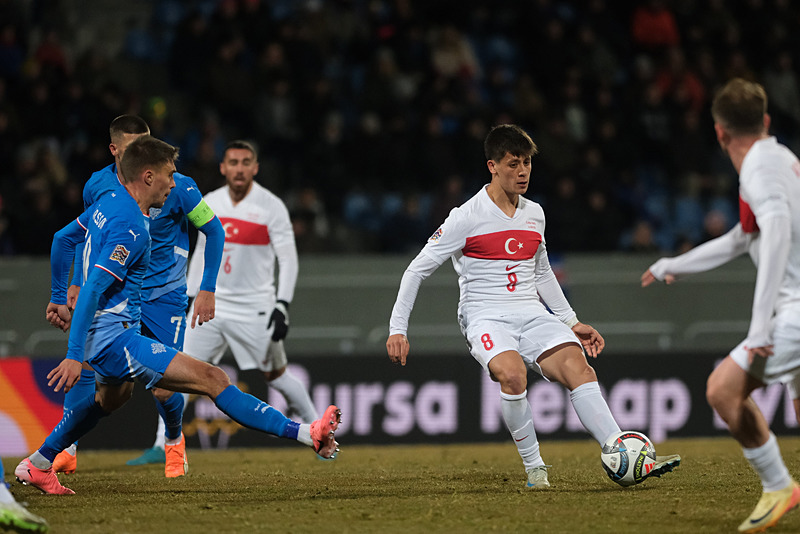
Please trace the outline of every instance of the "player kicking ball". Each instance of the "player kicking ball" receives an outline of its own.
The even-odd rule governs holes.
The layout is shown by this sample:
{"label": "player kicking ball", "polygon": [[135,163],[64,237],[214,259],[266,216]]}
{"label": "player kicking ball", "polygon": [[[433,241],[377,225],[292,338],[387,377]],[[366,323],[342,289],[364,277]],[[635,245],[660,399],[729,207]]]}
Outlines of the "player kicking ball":
{"label": "player kicking ball", "polygon": [[[387,350],[391,361],[405,365],[410,348],[407,336],[408,322],[421,282],[450,258],[459,277],[460,296],[458,320],[472,355],[500,386],[502,416],[513,438],[527,473],[527,487],[535,489],[550,487],[546,465],[541,456],[527,395],[527,373],[531,368],[548,380],[558,382],[569,389],[571,402],[582,424],[601,446],[620,430],[601,394],[596,375],[585,356],[596,358],[604,348],[604,338],[592,327],[580,322],[567,301],[549,264],[545,244],[545,218],[541,206],[523,197],[529,186],[532,156],[537,153],[537,147],[525,131],[514,125],[499,125],[490,131],[484,145],[491,182],[463,205],[454,209],[404,272],[391,317]],[[660,476],[680,464],[680,455],[658,457],[649,476]]]}
{"label": "player kicking ball", "polygon": [[[97,391],[72,406],[38,450],[20,462],[14,472],[18,480],[50,494],[74,494],[72,490],[61,485],[51,467],[56,455],[93,428],[98,421],[123,405],[131,397],[134,379],[149,388],[154,386],[175,391],[209,396],[220,410],[241,425],[309,445],[323,458],[332,458],[339,450],[333,434],[339,425],[341,412],[336,406],[329,406],[321,419],[306,425],[292,421],[270,405],[238,389],[222,369],[139,334],[139,328],[142,282],[148,266],[150,250],[147,216],[151,207],[162,207],[175,183],[173,176],[179,149],[148,135],[137,139],[129,145],[122,160],[123,185],[97,202],[72,223],[57,233],[53,247],[72,247],[85,236],[84,257],[84,282],[74,313],[71,317],[65,304],[50,303],[48,311],[59,316],[66,326],[71,325],[66,358],[48,374],[49,384],[56,391],[69,390],[79,378],[84,359],[96,371]],[[66,264],[68,254],[51,254]],[[68,269],[69,265],[54,265],[54,270]]]}

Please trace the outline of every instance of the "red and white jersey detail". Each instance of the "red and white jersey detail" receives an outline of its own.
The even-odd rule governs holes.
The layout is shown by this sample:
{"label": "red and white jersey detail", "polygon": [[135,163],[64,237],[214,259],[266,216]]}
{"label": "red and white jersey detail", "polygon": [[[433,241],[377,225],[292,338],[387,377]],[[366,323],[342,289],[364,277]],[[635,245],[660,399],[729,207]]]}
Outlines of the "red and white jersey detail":
{"label": "red and white jersey detail", "polygon": [[545,224],[544,213],[540,205],[523,197],[519,197],[519,204],[513,217],[509,217],[492,201],[484,187],[476,195],[459,207],[453,209],[442,225],[429,239],[422,252],[440,264],[450,257],[459,278],[460,295],[459,312],[463,311],[472,304],[482,307],[489,305],[507,306],[514,303],[538,305],[544,310],[539,300],[535,282],[537,259],[544,250],[544,237]]}
{"label": "red and white jersey detail", "polygon": [[527,230],[523,231],[517,230],[508,230],[488,234],[468,237],[465,246],[462,250],[464,256],[481,259],[518,261],[532,259],[542,241],[542,236],[538,232]]}
{"label": "red and white jersey detail", "polygon": [[[216,315],[253,320],[263,311],[269,317],[276,299],[292,301],[298,270],[298,262],[293,230],[287,208],[279,198],[255,181],[251,190],[245,198],[236,205],[232,202],[227,185],[209,193],[203,198],[219,218],[225,231],[225,240],[222,259],[216,287]],[[187,285],[190,296],[197,293],[202,276],[204,257],[205,237],[201,232],[187,272]],[[277,291],[275,284],[275,268],[276,258],[280,265]]]}
{"label": "red and white jersey detail", "polygon": [[269,230],[265,224],[227,217],[219,217],[225,232],[225,244],[260,245],[267,245],[270,243]]}
{"label": "red and white jersey detail", "polygon": [[740,195],[739,200],[739,210],[741,227],[744,233],[751,233],[758,232],[758,225],[754,214],[748,203],[743,200]]}

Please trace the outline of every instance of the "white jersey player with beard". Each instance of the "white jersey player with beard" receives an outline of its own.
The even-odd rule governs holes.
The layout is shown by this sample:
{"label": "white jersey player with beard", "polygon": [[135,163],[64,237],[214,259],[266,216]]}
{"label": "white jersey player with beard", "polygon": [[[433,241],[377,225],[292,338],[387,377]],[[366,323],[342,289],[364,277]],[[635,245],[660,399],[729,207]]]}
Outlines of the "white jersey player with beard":
{"label": "white jersey player with beard", "polygon": [[[538,149],[525,131],[514,125],[500,125],[490,131],[484,143],[491,182],[463,205],[454,209],[404,273],[391,317],[387,351],[392,361],[405,366],[410,348],[407,333],[411,311],[421,283],[450,257],[459,278],[460,297],[458,312],[459,322],[473,356],[500,385],[502,415],[517,447],[527,473],[527,488],[550,488],[546,465],[541,457],[527,394],[527,371],[532,368],[548,380],[559,382],[570,390],[570,399],[582,424],[600,445],[620,430],[601,394],[594,370],[588,364],[585,356],[596,357],[604,348],[604,340],[593,327],[579,322],[563,293],[548,262],[545,243],[545,218],[541,206],[523,197],[529,185],[532,157]],[[658,476],[680,464],[680,456],[661,457],[649,475]]]}
{"label": "white jersey player with beard", "polygon": [[[226,185],[204,196],[208,206],[214,206],[225,231],[223,255],[217,282],[215,319],[187,331],[185,350],[198,359],[218,363],[229,347],[240,370],[258,369],[263,372],[268,384],[281,393],[288,403],[289,411],[303,422],[311,422],[319,418],[305,386],[287,368],[287,358],[283,341],[288,329],[288,308],[293,296],[299,268],[293,229],[287,208],[277,196],[253,180],[258,168],[257,155],[252,144],[242,141],[235,141],[228,144],[220,170],[226,178]],[[199,286],[203,265],[204,237],[200,234],[187,274],[188,293],[192,296]],[[277,289],[275,285],[275,268],[276,260],[279,267]]]}

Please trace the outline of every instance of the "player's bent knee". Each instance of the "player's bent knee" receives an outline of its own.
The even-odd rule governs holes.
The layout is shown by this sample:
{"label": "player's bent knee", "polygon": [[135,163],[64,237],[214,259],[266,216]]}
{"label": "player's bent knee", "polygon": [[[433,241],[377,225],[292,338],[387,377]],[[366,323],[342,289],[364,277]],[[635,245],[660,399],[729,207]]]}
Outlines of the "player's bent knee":
{"label": "player's bent knee", "polygon": [[153,395],[157,401],[162,403],[167,401],[171,397],[173,393],[172,391],[161,388],[153,387],[151,391]]}
{"label": "player's bent knee", "polygon": [[98,389],[96,397],[97,402],[106,413],[110,413],[120,408],[132,397],[134,384],[127,382],[118,386],[102,386]]}
{"label": "player's bent knee", "polygon": [[286,370],[286,366],[284,366],[279,369],[264,372],[265,379],[268,381],[272,381],[278,378],[284,374]]}

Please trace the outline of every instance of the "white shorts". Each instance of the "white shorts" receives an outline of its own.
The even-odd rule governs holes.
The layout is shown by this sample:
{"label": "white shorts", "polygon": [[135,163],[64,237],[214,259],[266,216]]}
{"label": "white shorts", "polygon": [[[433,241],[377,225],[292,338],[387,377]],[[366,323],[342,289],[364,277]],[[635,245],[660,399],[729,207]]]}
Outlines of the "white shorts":
{"label": "white shorts", "polygon": [[193,357],[217,365],[229,347],[240,370],[256,369],[265,372],[281,369],[287,365],[287,359],[283,341],[272,342],[272,329],[267,329],[268,318],[260,322],[248,322],[218,316],[211,320],[193,328],[187,326],[183,352]]}
{"label": "white shorts", "polygon": [[459,324],[474,358],[489,372],[489,361],[500,353],[512,350],[520,354],[527,367],[534,370],[545,378],[537,360],[545,351],[565,343],[574,343],[582,347],[579,340],[572,330],[553,315],[548,313],[531,315],[530,310],[525,312],[509,313],[499,316],[495,313],[489,314],[472,314],[468,323],[463,316],[459,316]]}
{"label": "white shorts", "polygon": [[785,383],[793,399],[797,398],[800,393],[800,309],[783,310],[772,319],[771,323],[774,355],[765,358],[755,357],[751,365],[748,361],[748,353],[744,346],[744,341],[731,351],[730,356],[742,369],[755,378],[766,384],[770,384],[778,382]]}

